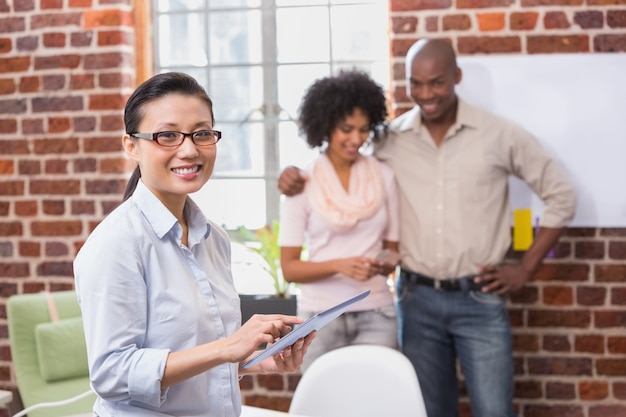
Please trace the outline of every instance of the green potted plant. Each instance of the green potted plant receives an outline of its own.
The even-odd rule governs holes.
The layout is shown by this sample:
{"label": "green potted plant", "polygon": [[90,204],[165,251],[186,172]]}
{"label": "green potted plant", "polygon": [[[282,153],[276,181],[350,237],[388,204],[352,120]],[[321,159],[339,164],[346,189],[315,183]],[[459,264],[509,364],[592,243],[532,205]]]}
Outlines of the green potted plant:
{"label": "green potted plant", "polygon": [[263,259],[262,267],[272,281],[274,294],[240,294],[243,323],[253,314],[270,314],[275,313],[295,315],[297,311],[297,298],[292,292],[293,285],[284,279],[280,265],[280,248],[278,242],[280,227],[278,220],[273,220],[271,224],[256,230],[250,230],[244,227],[238,228],[239,239],[248,249],[258,254]]}

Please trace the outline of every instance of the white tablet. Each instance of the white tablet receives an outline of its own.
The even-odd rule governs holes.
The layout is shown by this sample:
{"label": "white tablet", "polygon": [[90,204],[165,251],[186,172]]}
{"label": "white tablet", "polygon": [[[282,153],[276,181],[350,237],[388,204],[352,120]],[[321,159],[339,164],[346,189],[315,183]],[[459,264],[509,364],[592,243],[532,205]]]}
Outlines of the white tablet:
{"label": "white tablet", "polygon": [[293,345],[297,340],[306,336],[314,330],[318,330],[343,313],[352,305],[368,296],[371,290],[366,290],[353,297],[323,311],[318,313],[307,320],[303,323],[297,326],[291,331],[253,358],[241,366],[243,369],[254,365],[269,357],[279,353],[287,347]]}

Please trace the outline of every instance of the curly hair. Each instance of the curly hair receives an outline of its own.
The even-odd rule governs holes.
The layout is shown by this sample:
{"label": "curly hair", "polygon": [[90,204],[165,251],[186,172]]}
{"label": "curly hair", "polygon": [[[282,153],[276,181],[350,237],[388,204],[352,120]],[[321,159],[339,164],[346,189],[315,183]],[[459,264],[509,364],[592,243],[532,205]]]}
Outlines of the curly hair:
{"label": "curly hair", "polygon": [[338,75],[326,77],[316,80],[307,90],[301,102],[299,109],[299,134],[305,137],[308,145],[313,148],[322,146],[328,139],[332,130],[345,118],[358,108],[369,117],[370,129],[373,134],[373,141],[377,141],[385,134],[387,113],[386,99],[382,88],[365,73],[359,70],[342,70]]}

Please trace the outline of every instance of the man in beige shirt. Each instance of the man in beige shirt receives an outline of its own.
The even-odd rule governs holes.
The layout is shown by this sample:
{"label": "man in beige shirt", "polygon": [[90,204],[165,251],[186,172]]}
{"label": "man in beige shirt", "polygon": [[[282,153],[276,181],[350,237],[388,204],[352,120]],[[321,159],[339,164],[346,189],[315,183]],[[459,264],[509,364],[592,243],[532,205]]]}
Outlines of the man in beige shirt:
{"label": "man in beige shirt", "polygon": [[[406,59],[407,92],[417,105],[413,109],[392,121],[389,136],[376,150],[376,155],[393,167],[400,191],[400,249],[404,254],[400,278],[397,282],[399,338],[403,353],[409,357],[417,371],[428,415],[432,417],[456,417],[458,406],[456,359],[460,360],[474,417],[513,417],[513,373],[511,330],[505,300],[507,294],[524,286],[574,216],[576,201],[572,185],[561,168],[543,149],[531,134],[511,122],[463,102],[454,91],[462,76],[452,47],[446,41],[421,39],[409,49]],[[510,175],[516,176],[529,184],[545,204],[540,227],[533,244],[518,264],[502,263],[511,242],[511,210],[509,204],[508,180]],[[287,169],[281,176],[278,187],[288,195],[298,189],[302,180],[294,169]]]}

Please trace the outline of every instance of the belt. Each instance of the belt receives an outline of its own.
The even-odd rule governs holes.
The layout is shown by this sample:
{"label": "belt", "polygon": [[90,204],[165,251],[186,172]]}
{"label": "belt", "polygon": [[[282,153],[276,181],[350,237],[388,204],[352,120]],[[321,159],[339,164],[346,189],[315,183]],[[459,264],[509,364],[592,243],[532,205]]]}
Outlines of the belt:
{"label": "belt", "polygon": [[425,275],[402,269],[401,272],[401,278],[408,283],[415,285],[422,285],[445,291],[460,291],[464,290],[469,291],[480,291],[483,285],[475,282],[472,280],[478,275],[474,274],[462,277],[450,279],[445,279],[439,280]]}

